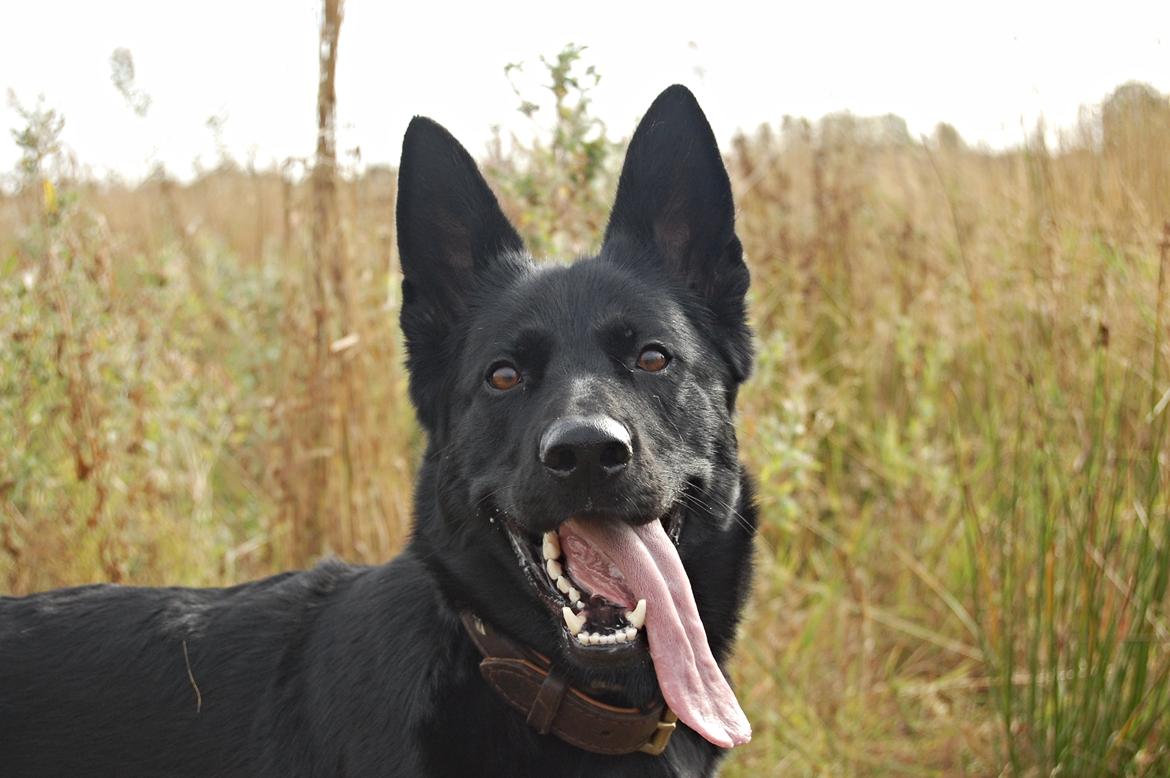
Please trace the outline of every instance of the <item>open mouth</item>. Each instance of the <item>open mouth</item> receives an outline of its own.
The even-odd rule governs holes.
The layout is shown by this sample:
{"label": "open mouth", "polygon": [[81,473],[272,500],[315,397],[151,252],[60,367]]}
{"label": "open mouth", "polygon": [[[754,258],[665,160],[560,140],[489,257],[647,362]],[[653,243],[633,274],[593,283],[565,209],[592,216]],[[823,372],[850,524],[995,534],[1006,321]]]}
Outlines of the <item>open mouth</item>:
{"label": "open mouth", "polygon": [[[560,620],[567,641],[578,649],[594,649],[584,656],[600,660],[624,657],[635,651],[647,649],[644,630],[647,608],[646,598],[638,598],[629,587],[622,572],[600,555],[572,529],[573,520],[543,534],[538,542],[523,531],[512,520],[504,519],[503,525],[514,550],[540,598]],[[658,520],[668,537],[677,545],[683,522],[681,511],[671,511]]]}
{"label": "open mouth", "polygon": [[677,548],[684,514],[677,508],[661,518],[635,526],[611,516],[573,516],[539,537],[533,537],[507,516],[500,522],[535,592],[561,626],[565,642],[575,656],[594,663],[627,661],[639,652],[648,652],[664,699],[680,720],[715,745],[727,748],[750,740],[750,726],[711,651],[690,583]]}

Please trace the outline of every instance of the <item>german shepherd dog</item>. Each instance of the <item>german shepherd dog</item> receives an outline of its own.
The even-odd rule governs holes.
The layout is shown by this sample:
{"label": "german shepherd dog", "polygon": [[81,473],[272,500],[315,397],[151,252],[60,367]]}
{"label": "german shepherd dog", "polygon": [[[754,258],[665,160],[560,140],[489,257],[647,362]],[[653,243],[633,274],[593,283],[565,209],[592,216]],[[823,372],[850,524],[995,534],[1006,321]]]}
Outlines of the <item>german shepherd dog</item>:
{"label": "german shepherd dog", "polygon": [[738,387],[749,374],[753,351],[744,309],[749,276],[736,232],[729,180],[709,124],[689,90],[673,85],[655,100],[632,137],[600,253],[569,264],[534,263],[467,151],[435,121],[415,117],[406,132],[399,175],[398,237],[403,273],[401,323],[407,343],[411,398],[429,440],[416,491],[414,533],[402,554],[383,566],[355,567],[335,562],[225,589],[82,587],[0,600],[0,774],[7,776],[710,776],[727,749],[750,740],[750,727],[722,670],[749,587],[755,516],[751,487],[738,458],[733,418]]}

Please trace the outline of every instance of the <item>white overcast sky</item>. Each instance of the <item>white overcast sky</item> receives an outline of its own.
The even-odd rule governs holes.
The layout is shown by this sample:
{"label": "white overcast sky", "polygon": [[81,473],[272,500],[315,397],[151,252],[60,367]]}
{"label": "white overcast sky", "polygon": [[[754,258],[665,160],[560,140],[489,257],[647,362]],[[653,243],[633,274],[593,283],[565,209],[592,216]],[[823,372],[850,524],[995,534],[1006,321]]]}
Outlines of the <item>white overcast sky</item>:
{"label": "white overcast sky", "polygon": [[[702,2],[502,2],[465,4],[348,0],[340,45],[338,96],[342,147],[360,146],[365,163],[397,162],[401,136],[412,114],[428,114],[447,126],[477,155],[482,154],[492,125],[524,130],[503,65],[524,60],[530,75],[538,74],[538,55],[551,56],[569,41],[587,45],[586,62],[597,66],[604,78],[594,94],[596,110],[616,136],[625,136],[657,92],[672,82],[685,82],[696,92],[723,144],[735,131],[792,114],[814,118],[833,111],[903,115],[913,133],[929,133],[939,120],[952,123],[967,140],[1000,147],[1018,143],[1041,114],[1055,128],[1074,123],[1079,105],[1097,103],[1116,85],[1135,78],[1170,93],[1170,0],[1095,2],[943,2],[831,2],[769,3],[722,0]],[[189,175],[197,158],[210,165],[217,159],[208,117],[224,118],[222,139],[233,156],[262,165],[311,152],[315,133],[318,0],[35,0],[0,0],[0,85],[28,105],[39,96],[66,116],[65,144],[98,176],[112,170],[134,178],[158,161],[178,175]],[[131,50],[140,86],[154,101],[145,119],[135,116],[111,84],[109,57],[118,46]],[[18,153],[7,132],[0,140],[0,173],[11,170]],[[15,127],[18,118],[6,103],[0,111],[5,127]]]}

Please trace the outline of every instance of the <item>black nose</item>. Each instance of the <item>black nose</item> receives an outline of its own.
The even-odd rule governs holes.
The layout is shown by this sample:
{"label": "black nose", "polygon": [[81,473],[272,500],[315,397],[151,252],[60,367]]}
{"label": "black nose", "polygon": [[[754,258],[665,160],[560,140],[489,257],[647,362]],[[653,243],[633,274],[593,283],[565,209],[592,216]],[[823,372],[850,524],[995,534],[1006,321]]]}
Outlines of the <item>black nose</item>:
{"label": "black nose", "polygon": [[564,478],[572,476],[600,480],[617,475],[625,469],[633,456],[630,434],[624,425],[607,416],[593,415],[561,418],[552,423],[545,431],[540,440],[539,454],[541,462],[551,474]]}

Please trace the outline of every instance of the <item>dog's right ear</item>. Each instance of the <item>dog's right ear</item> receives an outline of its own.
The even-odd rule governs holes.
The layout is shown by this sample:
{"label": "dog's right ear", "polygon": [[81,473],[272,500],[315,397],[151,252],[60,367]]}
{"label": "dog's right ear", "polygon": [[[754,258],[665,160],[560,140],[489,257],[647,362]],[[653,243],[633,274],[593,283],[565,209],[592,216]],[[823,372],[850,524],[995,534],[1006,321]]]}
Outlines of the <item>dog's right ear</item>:
{"label": "dog's right ear", "polygon": [[444,378],[452,328],[466,310],[476,279],[496,265],[515,264],[515,258],[524,252],[523,242],[502,211],[471,156],[446,129],[426,117],[414,117],[405,134],[399,172],[396,215],[399,253],[403,277],[400,321],[405,336],[411,380],[411,395],[424,425],[433,429],[436,392]]}

